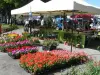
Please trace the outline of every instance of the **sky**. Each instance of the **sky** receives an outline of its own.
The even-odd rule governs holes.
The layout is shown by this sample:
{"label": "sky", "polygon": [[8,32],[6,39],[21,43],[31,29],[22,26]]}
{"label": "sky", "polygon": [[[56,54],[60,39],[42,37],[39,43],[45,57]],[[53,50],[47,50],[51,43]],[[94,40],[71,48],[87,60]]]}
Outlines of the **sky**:
{"label": "sky", "polygon": [[100,1],[99,3],[100,0],[84,0],[90,4],[100,7]]}

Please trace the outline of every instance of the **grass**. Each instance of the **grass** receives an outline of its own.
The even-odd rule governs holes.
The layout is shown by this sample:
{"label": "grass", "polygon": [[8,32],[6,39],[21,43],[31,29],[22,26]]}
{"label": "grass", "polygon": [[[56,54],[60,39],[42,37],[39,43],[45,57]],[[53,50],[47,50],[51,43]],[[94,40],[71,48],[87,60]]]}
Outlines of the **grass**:
{"label": "grass", "polygon": [[[2,24],[2,28],[9,28],[9,24]],[[20,25],[16,25],[19,27],[17,28],[23,28],[25,26]]]}

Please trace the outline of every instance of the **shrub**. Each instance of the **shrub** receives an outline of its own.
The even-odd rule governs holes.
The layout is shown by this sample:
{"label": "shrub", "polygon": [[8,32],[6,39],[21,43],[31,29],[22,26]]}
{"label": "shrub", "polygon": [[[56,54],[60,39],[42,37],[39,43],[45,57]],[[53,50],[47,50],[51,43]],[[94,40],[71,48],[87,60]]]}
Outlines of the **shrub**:
{"label": "shrub", "polygon": [[69,70],[71,71],[66,72],[68,73],[64,75],[100,75],[100,62],[92,62],[94,61],[90,62],[85,65],[83,66],[85,67],[75,68],[77,67],[73,67]]}
{"label": "shrub", "polygon": [[19,28],[18,27],[18,26],[14,24],[11,25],[11,23],[8,27],[4,28],[3,27],[3,32],[6,32],[11,31]]}
{"label": "shrub", "polygon": [[18,29],[18,26],[14,24],[10,25],[9,26],[9,27],[11,30]]}

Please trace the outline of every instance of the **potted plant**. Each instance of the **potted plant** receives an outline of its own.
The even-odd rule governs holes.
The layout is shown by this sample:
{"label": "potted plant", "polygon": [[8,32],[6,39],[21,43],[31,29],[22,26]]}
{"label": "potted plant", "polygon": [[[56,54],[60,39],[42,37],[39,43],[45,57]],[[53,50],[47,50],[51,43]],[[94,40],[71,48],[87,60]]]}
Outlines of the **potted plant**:
{"label": "potted plant", "polygon": [[49,49],[50,51],[56,49],[58,45],[58,42],[54,41],[52,42],[51,42],[49,46],[50,48]]}
{"label": "potted plant", "polygon": [[58,42],[53,40],[45,40],[43,43],[43,50],[52,50],[56,49],[57,45],[58,47]]}

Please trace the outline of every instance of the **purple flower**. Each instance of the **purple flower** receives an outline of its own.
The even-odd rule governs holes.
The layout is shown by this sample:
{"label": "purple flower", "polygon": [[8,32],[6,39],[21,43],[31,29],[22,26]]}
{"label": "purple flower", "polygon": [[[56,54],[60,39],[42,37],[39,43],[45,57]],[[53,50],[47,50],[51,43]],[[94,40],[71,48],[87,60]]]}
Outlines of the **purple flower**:
{"label": "purple flower", "polygon": [[13,52],[12,50],[12,55],[15,55],[17,51],[15,49]]}
{"label": "purple flower", "polygon": [[14,50],[12,51],[12,55],[21,54],[23,54],[24,52],[24,54],[29,52],[30,51],[36,51],[37,49],[37,47],[36,47],[32,46],[34,47],[22,49],[18,50]]}

